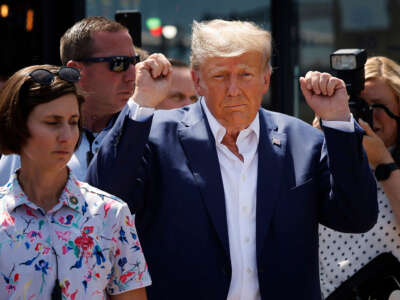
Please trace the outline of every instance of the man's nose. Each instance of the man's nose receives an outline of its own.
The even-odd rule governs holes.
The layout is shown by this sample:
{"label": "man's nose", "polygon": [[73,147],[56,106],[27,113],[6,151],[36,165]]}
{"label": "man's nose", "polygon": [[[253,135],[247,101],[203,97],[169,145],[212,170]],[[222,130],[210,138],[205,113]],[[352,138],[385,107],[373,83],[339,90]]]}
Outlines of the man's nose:
{"label": "man's nose", "polygon": [[228,84],[228,96],[238,96],[240,93],[240,89],[238,79],[234,76],[233,76],[229,79]]}
{"label": "man's nose", "polygon": [[134,82],[135,80],[135,66],[132,64],[130,64],[128,68],[124,73],[124,80],[127,82],[131,82],[129,81]]}

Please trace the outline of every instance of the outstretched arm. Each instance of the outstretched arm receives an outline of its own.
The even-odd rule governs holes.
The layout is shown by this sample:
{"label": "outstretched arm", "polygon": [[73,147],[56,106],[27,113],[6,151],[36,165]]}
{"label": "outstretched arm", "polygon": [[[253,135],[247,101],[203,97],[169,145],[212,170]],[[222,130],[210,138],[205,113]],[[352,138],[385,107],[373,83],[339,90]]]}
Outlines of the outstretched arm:
{"label": "outstretched arm", "polygon": [[[320,178],[320,184],[322,200],[320,204],[320,223],[339,231],[348,232],[365,232],[376,223],[377,215],[376,184],[366,156],[362,146],[362,137],[364,132],[358,125],[351,123],[351,130],[338,130],[343,125],[350,123],[351,117],[348,101],[348,97],[345,85],[343,81],[326,73],[308,72],[304,78],[300,78],[300,85],[307,102],[317,115],[323,120],[322,125],[325,137],[325,144],[322,151]],[[329,122],[335,122],[336,126],[324,126]]]}

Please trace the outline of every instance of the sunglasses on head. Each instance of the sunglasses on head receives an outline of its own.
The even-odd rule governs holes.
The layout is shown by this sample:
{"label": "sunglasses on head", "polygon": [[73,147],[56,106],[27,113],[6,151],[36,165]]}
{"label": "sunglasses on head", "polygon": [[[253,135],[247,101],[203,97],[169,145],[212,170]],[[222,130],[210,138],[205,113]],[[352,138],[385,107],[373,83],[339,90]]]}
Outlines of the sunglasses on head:
{"label": "sunglasses on head", "polygon": [[134,56],[119,56],[101,57],[97,57],[80,59],[79,61],[88,62],[109,62],[109,69],[114,72],[121,72],[126,71],[129,67],[130,64],[135,65],[139,62],[140,62],[140,58],[138,54]]}
{"label": "sunglasses on head", "polygon": [[37,69],[28,74],[33,80],[34,81],[42,85],[50,85],[54,80],[56,75],[61,79],[68,82],[73,83],[78,82],[80,79],[80,72],[78,69],[71,67],[67,67],[63,66],[55,73],[46,69]]}

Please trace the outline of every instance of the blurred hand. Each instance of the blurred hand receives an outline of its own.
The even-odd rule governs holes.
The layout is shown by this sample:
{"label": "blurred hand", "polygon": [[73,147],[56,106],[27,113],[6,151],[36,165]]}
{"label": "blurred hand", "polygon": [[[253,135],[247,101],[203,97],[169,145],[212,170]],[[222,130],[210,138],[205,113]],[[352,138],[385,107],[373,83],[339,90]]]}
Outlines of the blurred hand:
{"label": "blurred hand", "polygon": [[314,110],[315,114],[322,118],[322,120],[331,121],[350,121],[350,110],[348,104],[348,97],[345,84],[341,79],[334,77],[328,73],[322,73],[315,71],[308,71],[305,77],[300,77],[300,87],[308,105]]}
{"label": "blurred hand", "polygon": [[370,166],[375,169],[377,165],[384,163],[390,163],[394,161],[390,153],[387,149],[384,143],[374,132],[371,128],[368,123],[359,118],[359,123],[361,127],[365,130],[366,134],[363,138],[363,145],[367,155]]}
{"label": "blurred hand", "polygon": [[136,103],[143,107],[156,107],[159,103],[163,101],[168,94],[171,86],[171,64],[163,54],[156,53],[151,55],[144,61],[135,65],[136,71],[135,89],[133,98]]}

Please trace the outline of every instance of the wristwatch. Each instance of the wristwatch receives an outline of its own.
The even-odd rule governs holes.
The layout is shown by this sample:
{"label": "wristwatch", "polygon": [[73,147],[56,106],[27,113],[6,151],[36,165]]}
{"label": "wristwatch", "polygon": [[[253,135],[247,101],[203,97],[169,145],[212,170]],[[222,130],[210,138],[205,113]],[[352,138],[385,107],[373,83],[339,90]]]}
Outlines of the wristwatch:
{"label": "wristwatch", "polygon": [[395,163],[389,163],[385,164],[380,164],[376,167],[375,172],[375,176],[378,181],[382,181],[388,179],[392,171],[399,169],[398,165]]}

